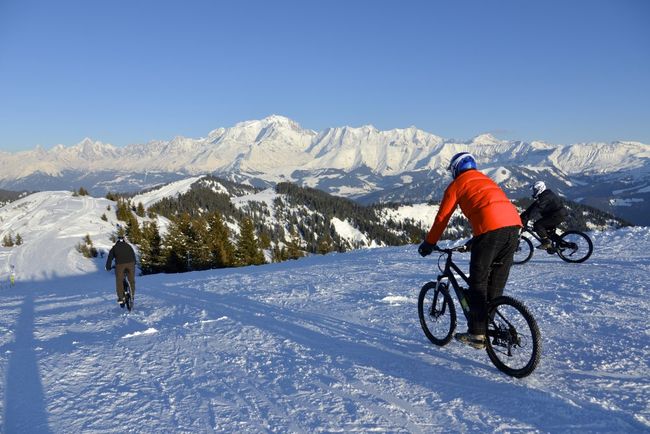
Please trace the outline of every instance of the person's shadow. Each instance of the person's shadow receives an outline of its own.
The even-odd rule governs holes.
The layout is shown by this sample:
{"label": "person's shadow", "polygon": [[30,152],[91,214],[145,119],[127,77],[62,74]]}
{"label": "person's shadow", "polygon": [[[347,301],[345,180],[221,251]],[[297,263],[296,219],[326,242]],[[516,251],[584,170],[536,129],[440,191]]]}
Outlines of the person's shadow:
{"label": "person's shadow", "polygon": [[34,302],[32,292],[26,292],[19,317],[16,326],[14,343],[10,346],[11,352],[6,373],[5,386],[4,433],[50,433],[43,389],[37,361],[36,348],[36,341],[34,337]]}

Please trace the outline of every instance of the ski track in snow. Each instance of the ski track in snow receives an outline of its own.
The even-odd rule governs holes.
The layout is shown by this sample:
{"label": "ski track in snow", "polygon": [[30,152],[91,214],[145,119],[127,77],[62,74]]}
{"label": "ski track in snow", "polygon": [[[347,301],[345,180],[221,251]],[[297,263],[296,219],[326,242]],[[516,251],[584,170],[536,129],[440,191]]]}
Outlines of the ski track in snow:
{"label": "ski track in snow", "polygon": [[[0,364],[3,374],[1,411],[3,432],[412,432],[650,432],[650,312],[647,294],[650,265],[650,228],[633,228],[605,233],[592,233],[596,252],[585,264],[569,264],[538,250],[529,264],[513,267],[506,293],[524,301],[537,319],[544,340],[540,367],[528,378],[517,380],[498,372],[485,353],[452,342],[441,349],[430,344],[420,329],[416,307],[419,287],[436,276],[436,257],[420,259],[414,246],[375,249],[313,257],[271,265],[180,274],[138,277],[134,312],[127,314],[116,306],[112,274],[94,273],[42,282],[21,282],[0,292]],[[467,255],[458,255],[460,265],[467,269]],[[465,331],[464,318],[459,318],[458,330]]]}

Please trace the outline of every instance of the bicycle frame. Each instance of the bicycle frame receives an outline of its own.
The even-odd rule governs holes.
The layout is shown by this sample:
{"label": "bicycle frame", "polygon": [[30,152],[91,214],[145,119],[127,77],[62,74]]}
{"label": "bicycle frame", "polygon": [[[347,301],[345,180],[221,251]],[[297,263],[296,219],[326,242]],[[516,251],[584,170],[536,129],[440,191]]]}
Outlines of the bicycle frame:
{"label": "bicycle frame", "polygon": [[[553,245],[556,245],[561,239],[557,232],[557,227],[547,231],[548,235]],[[527,226],[522,229],[521,235],[527,233],[536,240],[541,243],[542,241],[541,237],[530,227]]]}
{"label": "bicycle frame", "polygon": [[438,251],[446,255],[445,266],[441,273],[437,277],[437,285],[439,285],[442,280],[446,278],[450,282],[459,301],[465,317],[469,320],[469,315],[470,309],[464,289],[460,285],[454,274],[455,271],[468,286],[469,284],[469,278],[464,273],[451,259],[452,255],[453,249],[441,249]]}

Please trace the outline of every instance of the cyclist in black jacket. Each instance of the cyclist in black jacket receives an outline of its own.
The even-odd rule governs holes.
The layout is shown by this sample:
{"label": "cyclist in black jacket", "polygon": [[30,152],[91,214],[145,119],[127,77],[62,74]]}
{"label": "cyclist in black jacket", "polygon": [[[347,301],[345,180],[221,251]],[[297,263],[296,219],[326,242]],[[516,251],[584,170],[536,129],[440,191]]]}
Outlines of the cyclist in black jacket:
{"label": "cyclist in black jacket", "polygon": [[536,248],[543,249],[547,249],[552,246],[549,237],[549,232],[551,232],[566,219],[568,214],[559,196],[547,188],[543,181],[537,181],[532,186],[534,202],[520,215],[524,227],[530,219],[536,214],[542,216],[533,224],[533,229],[541,237],[541,244]]}
{"label": "cyclist in black jacket", "polygon": [[107,271],[111,271],[113,259],[115,259],[116,291],[120,307],[124,307],[124,300],[125,298],[123,282],[124,272],[128,273],[128,278],[131,289],[131,297],[135,298],[135,266],[136,258],[134,250],[125,240],[123,236],[119,236],[116,243],[111,249],[108,256],[105,267]]}

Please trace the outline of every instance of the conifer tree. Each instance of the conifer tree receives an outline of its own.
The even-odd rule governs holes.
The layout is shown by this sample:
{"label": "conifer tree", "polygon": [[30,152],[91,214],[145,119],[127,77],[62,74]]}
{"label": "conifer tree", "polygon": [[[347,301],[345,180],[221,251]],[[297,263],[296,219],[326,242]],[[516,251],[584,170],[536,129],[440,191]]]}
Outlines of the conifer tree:
{"label": "conifer tree", "polygon": [[234,247],[229,239],[230,235],[227,227],[224,223],[223,219],[217,211],[208,216],[208,243],[212,258],[211,265],[214,268],[218,268],[230,266],[234,263]]}
{"label": "conifer tree", "polygon": [[186,234],[188,241],[188,245],[190,256],[190,261],[191,269],[196,270],[201,270],[211,268],[211,252],[208,241],[208,229],[206,220],[202,216],[198,216],[191,219],[190,232]]}
{"label": "conifer tree", "polygon": [[329,233],[325,233],[320,239],[318,245],[318,253],[323,255],[328,253],[334,250],[333,241]]}
{"label": "conifer tree", "polygon": [[271,250],[272,262],[282,262],[288,259],[288,254],[287,256],[286,248],[278,243],[275,243]]}
{"label": "conifer tree", "polygon": [[11,234],[8,234],[4,236],[3,241],[3,246],[6,247],[12,247],[14,246],[14,242],[13,238]]}
{"label": "conifer tree", "polygon": [[145,209],[142,203],[143,202],[139,202],[136,208],[136,215],[138,215],[140,217],[144,217],[145,215]]}
{"label": "conifer tree", "polygon": [[162,271],[164,264],[166,260],[162,246],[162,241],[156,221],[144,222],[142,230],[142,236],[140,246],[140,264],[143,274],[150,274]]}
{"label": "conifer tree", "polygon": [[120,199],[117,203],[116,215],[117,219],[123,221],[128,222],[132,214],[131,213],[128,202],[122,199]]}
{"label": "conifer tree", "polygon": [[15,244],[16,245],[21,245],[23,244],[23,240],[22,236],[18,233],[17,235],[16,233]]}
{"label": "conifer tree", "polygon": [[136,244],[140,244],[142,237],[142,232],[140,228],[139,224],[134,215],[130,215],[127,222],[126,234],[130,241]]}
{"label": "conifer tree", "polygon": [[185,213],[180,216],[172,218],[166,234],[164,238],[164,243],[166,247],[166,270],[170,272],[183,272],[189,270],[189,241],[186,234],[190,232],[191,222],[189,214]]}
{"label": "conifer tree", "polygon": [[288,259],[296,259],[300,258],[304,256],[302,245],[302,241],[295,227],[292,226],[290,233],[290,239],[287,245],[287,255]]}
{"label": "conifer tree", "polygon": [[255,237],[253,222],[248,218],[244,218],[241,222],[240,233],[237,244],[236,255],[236,262],[239,266],[264,264],[265,262],[264,256]]}

